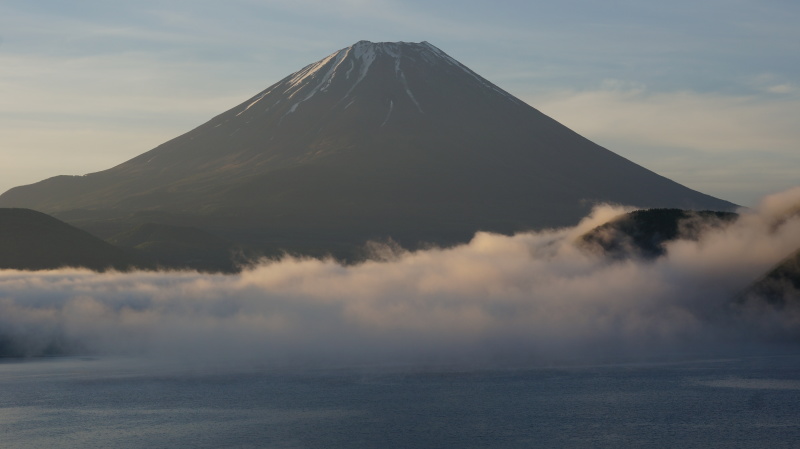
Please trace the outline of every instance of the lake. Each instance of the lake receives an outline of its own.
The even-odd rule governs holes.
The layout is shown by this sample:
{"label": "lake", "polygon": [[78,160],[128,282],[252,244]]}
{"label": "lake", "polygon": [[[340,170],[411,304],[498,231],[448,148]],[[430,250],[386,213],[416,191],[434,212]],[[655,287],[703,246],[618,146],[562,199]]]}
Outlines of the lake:
{"label": "lake", "polygon": [[736,448],[800,448],[800,354],[763,357],[713,358],[583,365],[577,364],[509,368],[412,366],[297,368],[200,366],[150,362],[134,358],[51,358],[0,361],[0,446],[7,448],[367,448],[390,447],[415,448],[629,447]]}

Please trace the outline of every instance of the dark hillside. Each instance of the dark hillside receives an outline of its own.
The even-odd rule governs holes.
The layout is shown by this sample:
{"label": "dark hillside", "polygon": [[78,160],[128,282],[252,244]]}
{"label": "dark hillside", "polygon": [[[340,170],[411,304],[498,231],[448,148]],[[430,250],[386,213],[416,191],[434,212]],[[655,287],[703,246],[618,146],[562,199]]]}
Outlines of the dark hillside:
{"label": "dark hillside", "polygon": [[161,224],[147,223],[108,239],[111,243],[120,247],[134,250],[146,256],[160,267],[177,269],[181,268],[215,272],[233,272],[238,270],[236,257],[244,258],[243,252],[230,242],[220,237],[197,228],[165,225]]}
{"label": "dark hillside", "polygon": [[27,209],[3,208],[0,212],[0,268],[32,270],[54,269],[65,267],[82,267],[100,271],[111,269],[122,270],[149,266],[144,260],[88,233],[40,212]]}
{"label": "dark hillside", "polygon": [[664,244],[678,238],[696,240],[706,229],[722,227],[734,221],[739,215],[729,212],[705,211],[690,211],[678,209],[649,209],[630,212],[598,227],[582,236],[580,243],[586,247],[603,252],[607,255],[614,258],[640,257],[646,259],[656,258],[665,254]]}
{"label": "dark hillside", "polygon": [[800,306],[800,250],[798,250],[778,264],[761,278],[755,282],[739,296],[739,301],[754,300],[758,300],[765,301],[774,306],[781,308],[789,305]]}

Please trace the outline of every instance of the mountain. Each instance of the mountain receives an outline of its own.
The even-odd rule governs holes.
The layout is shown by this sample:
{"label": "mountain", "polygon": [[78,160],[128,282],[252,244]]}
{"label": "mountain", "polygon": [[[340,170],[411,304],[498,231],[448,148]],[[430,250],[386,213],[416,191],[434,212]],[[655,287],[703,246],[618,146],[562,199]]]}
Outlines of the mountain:
{"label": "mountain", "polygon": [[733,222],[738,218],[738,214],[732,212],[712,211],[696,211],[676,209],[649,209],[629,212],[591,230],[579,238],[579,244],[583,247],[603,254],[614,259],[625,259],[631,257],[646,259],[654,259],[665,254],[664,244],[677,239],[697,240],[703,232],[721,228]]}
{"label": "mountain", "polygon": [[361,41],[287,76],[260,93],[198,127],[116,167],[83,176],[59,176],[9,190],[0,196],[1,207],[26,207],[44,211],[106,238],[146,222],[201,228],[248,246],[275,252],[283,250],[315,255],[344,253],[370,239],[388,239],[410,247],[426,242],[450,244],[469,240],[476,230],[509,233],[527,229],[574,224],[597,202],[623,203],[640,207],[733,210],[734,204],[693,191],[602,148],[519,100],[428,43],[376,43]]}
{"label": "mountain", "polygon": [[800,305],[800,248],[791,255],[779,263],[772,269],[742,292],[737,299],[743,303],[750,301],[764,301],[779,308],[783,308],[791,306],[796,307]]}
{"label": "mountain", "polygon": [[0,209],[0,269],[15,269],[36,270],[53,269],[67,267],[82,267],[102,271],[108,269],[127,270],[136,267],[145,267],[150,266],[145,260],[112,245],[90,234],[42,213],[26,209]]}
{"label": "mountain", "polygon": [[236,254],[242,254],[242,262],[245,262],[243,251],[227,240],[197,228],[150,223],[146,223],[112,237],[108,241],[117,246],[145,256],[156,265],[163,268],[184,269],[192,269],[215,272],[237,272],[239,268],[234,259]]}

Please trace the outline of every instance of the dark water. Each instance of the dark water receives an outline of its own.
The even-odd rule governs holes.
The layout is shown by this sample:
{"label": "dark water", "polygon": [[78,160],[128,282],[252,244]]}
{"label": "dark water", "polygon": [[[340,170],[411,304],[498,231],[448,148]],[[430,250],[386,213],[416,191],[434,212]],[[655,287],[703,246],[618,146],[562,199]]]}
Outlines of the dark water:
{"label": "dark water", "polygon": [[315,370],[235,370],[149,365],[133,359],[55,359],[0,362],[0,448],[202,448],[235,447],[298,448],[468,448],[579,447],[787,448],[800,447],[800,355],[682,362],[509,369],[360,368]]}

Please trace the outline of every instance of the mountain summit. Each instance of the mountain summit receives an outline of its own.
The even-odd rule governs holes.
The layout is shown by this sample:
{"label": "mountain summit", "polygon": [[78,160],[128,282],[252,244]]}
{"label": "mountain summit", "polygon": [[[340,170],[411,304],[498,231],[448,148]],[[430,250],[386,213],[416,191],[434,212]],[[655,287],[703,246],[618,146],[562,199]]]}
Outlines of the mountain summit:
{"label": "mountain summit", "polygon": [[104,236],[144,222],[198,226],[232,239],[261,247],[308,251],[333,251],[375,238],[391,238],[408,245],[424,242],[452,243],[469,239],[476,230],[505,232],[575,223],[596,202],[612,202],[648,207],[730,210],[734,205],[689,189],[641,167],[585,139],[496,86],[429,43],[376,43],[360,41],[292,74],[239,105],[200,126],[114,168],[83,176],[60,176],[12,189],[0,196],[0,207],[26,207],[43,211]]}

